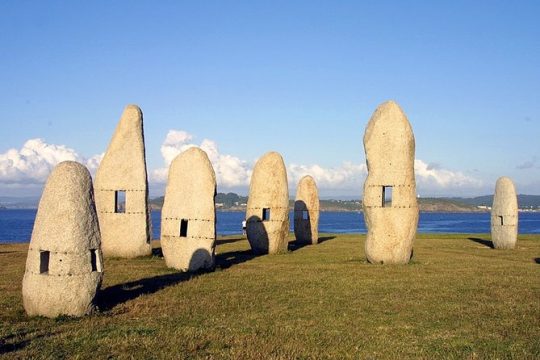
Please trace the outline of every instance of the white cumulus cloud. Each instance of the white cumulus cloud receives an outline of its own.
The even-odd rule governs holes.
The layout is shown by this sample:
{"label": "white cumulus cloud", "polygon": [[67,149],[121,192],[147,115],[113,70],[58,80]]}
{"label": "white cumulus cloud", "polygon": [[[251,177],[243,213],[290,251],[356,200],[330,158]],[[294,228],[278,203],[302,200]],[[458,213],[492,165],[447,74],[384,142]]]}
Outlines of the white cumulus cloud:
{"label": "white cumulus cloud", "polygon": [[189,148],[197,146],[206,152],[214,168],[218,184],[225,187],[235,187],[248,185],[251,174],[251,166],[246,162],[234,156],[220,153],[217,145],[213,140],[204,139],[199,146],[192,142],[194,136],[184,131],[176,130],[170,130],[167,135],[161,147],[161,153],[166,167],[157,169],[151,172],[151,180],[155,182],[162,183],[167,181],[168,168],[173,159],[179,154]]}
{"label": "white cumulus cloud", "polygon": [[24,144],[21,149],[10,149],[3,153],[0,153],[0,183],[5,184],[42,184],[47,178],[52,169],[60,162],[69,160],[80,162],[88,166],[91,171],[95,171],[103,155],[96,155],[87,160],[83,157],[79,156],[75,150],[63,145],[48,144],[42,138],[28,139]]}
{"label": "white cumulus cloud", "polygon": [[442,191],[446,194],[450,194],[456,192],[460,193],[465,190],[468,191],[476,189],[481,189],[484,185],[483,181],[464,174],[458,171],[453,171],[441,168],[438,166],[432,166],[422,160],[416,159],[415,162],[415,170],[418,190],[427,193],[438,193]]}
{"label": "white cumulus cloud", "polygon": [[354,164],[350,162],[344,162],[341,166],[337,167],[326,168],[316,164],[310,165],[306,165],[290,164],[288,167],[288,174],[289,182],[292,187],[296,187],[296,185],[301,178],[306,175],[311,175],[315,180],[319,188],[324,189],[334,189],[338,188],[343,189],[358,189],[363,186],[363,182],[367,173],[367,168],[365,164]]}
{"label": "white cumulus cloud", "polygon": [[[0,184],[5,188],[43,185],[50,172],[59,162],[67,160],[77,161],[87,166],[91,173],[95,173],[104,155],[103,153],[86,158],[78,154],[75,150],[64,145],[47,144],[43,139],[35,138],[26,141],[20,149],[10,149],[0,155]],[[220,153],[217,143],[206,138],[199,144],[194,143],[194,136],[184,131],[169,130],[160,148],[164,163],[164,167],[150,171],[150,181],[157,184],[166,184],[169,165],[177,155],[191,147],[198,146],[207,153],[216,173],[218,184],[221,188],[247,189],[253,169],[253,163],[232,155]],[[308,165],[291,163],[287,167],[290,190],[294,190],[301,177],[305,175],[313,176],[323,193],[360,193],[367,173],[366,163],[343,162],[340,166],[332,167],[325,167],[315,163]],[[437,164],[431,164],[419,159],[415,159],[415,168],[418,193],[424,196],[438,195],[475,194],[485,191],[485,182],[458,171],[448,170]]]}

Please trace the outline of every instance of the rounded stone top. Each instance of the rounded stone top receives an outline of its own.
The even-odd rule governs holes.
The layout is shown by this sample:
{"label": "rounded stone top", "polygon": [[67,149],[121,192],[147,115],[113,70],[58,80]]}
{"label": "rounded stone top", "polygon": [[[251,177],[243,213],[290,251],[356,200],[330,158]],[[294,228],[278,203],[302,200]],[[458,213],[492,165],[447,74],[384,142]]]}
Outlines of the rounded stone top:
{"label": "rounded stone top", "polygon": [[387,101],[378,106],[374,112],[366,127],[364,137],[364,144],[369,172],[379,172],[385,176],[391,176],[395,172],[403,171],[411,172],[414,165],[415,141],[412,127],[400,106],[395,101]]}
{"label": "rounded stone top", "polygon": [[270,151],[266,153],[259,159],[259,161],[257,162],[264,161],[268,161],[272,160],[277,161],[282,161],[283,163],[283,159],[281,155],[281,154],[275,151]]}
{"label": "rounded stone top", "polygon": [[498,179],[496,183],[496,190],[495,188],[496,195],[501,196],[508,196],[515,197],[516,193],[515,186],[513,182],[509,177],[503,176]]}
{"label": "rounded stone top", "polygon": [[49,176],[52,178],[61,177],[67,173],[72,173],[76,176],[82,176],[84,177],[89,174],[89,173],[86,167],[80,163],[75,161],[63,161],[58,163]]}
{"label": "rounded stone top", "polygon": [[285,207],[288,203],[288,192],[287,171],[282,157],[279,153],[271,151],[265,154],[257,161],[253,169],[250,184],[250,195],[248,201],[248,208],[265,204],[274,204],[273,206]]}
{"label": "rounded stone top", "polygon": [[193,146],[189,148],[180,153],[177,157],[181,156],[186,157],[192,157],[203,158],[208,159],[207,153],[203,150],[197,146]]}
{"label": "rounded stone top", "polygon": [[412,128],[402,108],[394,101],[390,100],[383,103],[378,106],[367,125],[364,137],[364,143],[367,143],[374,138],[380,139],[382,136],[387,135],[387,136],[404,134],[406,139],[411,138],[414,142],[414,138]]}
{"label": "rounded stone top", "polygon": [[514,184],[510,177],[503,176],[499,178],[498,179],[496,183],[496,187],[509,187],[514,188]]}
{"label": "rounded stone top", "polygon": [[142,115],[142,111],[140,107],[138,105],[134,104],[129,104],[124,108],[124,112],[128,112],[130,113],[132,112],[137,115]]}
{"label": "rounded stone top", "polygon": [[177,174],[178,169],[184,169],[189,168],[190,176],[199,177],[201,176],[205,178],[209,175],[215,185],[216,179],[215,172],[206,152],[198,147],[190,147],[175,157],[171,164],[170,175],[186,177],[189,174]]}
{"label": "rounded stone top", "polygon": [[62,197],[71,195],[76,198],[80,190],[84,195],[91,184],[91,176],[87,168],[83,165],[75,161],[63,161],[56,165],[50,174],[47,180],[42,196],[44,199],[47,191],[52,192]]}
{"label": "rounded stone top", "polygon": [[284,174],[286,178],[286,169],[284,161],[280,153],[274,151],[270,151],[263,155],[256,163],[253,170],[253,176],[259,173],[269,173],[266,175],[272,176],[276,176],[280,177]]}
{"label": "rounded stone top", "polygon": [[86,248],[99,245],[99,231],[94,206],[92,180],[89,172],[85,166],[75,161],[65,161],[58,164],[50,174],[45,185],[39,205],[34,226],[31,243],[32,247],[45,246],[50,250],[62,250],[67,251]]}
{"label": "rounded stone top", "polygon": [[304,175],[299,181],[298,185],[298,189],[307,188],[311,188],[317,190],[317,187],[315,179],[310,175]]}
{"label": "rounded stone top", "polygon": [[497,213],[511,213],[517,211],[518,207],[517,198],[515,187],[513,182],[510,178],[502,176],[498,179],[496,183],[495,193],[492,208],[492,212]]}
{"label": "rounded stone top", "polygon": [[[296,198],[295,205],[295,210],[300,210],[307,206],[308,208],[313,209],[319,209],[319,200],[318,189],[315,181],[313,177],[308,174],[300,179],[297,188]],[[298,201],[303,202],[298,205]]]}
{"label": "rounded stone top", "polygon": [[139,124],[137,123],[142,123],[142,119],[143,115],[142,111],[139,106],[138,106],[134,104],[128,104],[124,109],[119,125],[120,127],[125,126],[135,126]]}

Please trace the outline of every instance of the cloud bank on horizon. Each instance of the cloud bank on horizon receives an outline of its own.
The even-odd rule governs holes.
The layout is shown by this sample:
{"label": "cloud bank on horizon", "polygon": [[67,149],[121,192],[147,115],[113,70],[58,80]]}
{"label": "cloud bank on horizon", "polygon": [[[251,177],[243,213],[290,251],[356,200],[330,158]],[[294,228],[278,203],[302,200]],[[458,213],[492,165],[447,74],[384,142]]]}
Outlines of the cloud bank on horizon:
{"label": "cloud bank on horizon", "polygon": [[[10,149],[0,155],[0,187],[9,188],[34,188],[42,186],[50,172],[58,162],[69,160],[77,161],[87,166],[94,175],[104,154],[98,154],[87,158],[78,154],[75,150],[64,145],[48,144],[42,138],[28,139],[20,149]],[[205,138],[199,143],[195,143],[193,134],[180,130],[169,130],[160,148],[163,161],[163,167],[149,170],[149,181],[151,186],[162,186],[166,183],[169,165],[177,155],[189,148],[197,146],[206,152],[214,167],[221,192],[233,189],[242,189],[247,192],[252,171],[256,159],[249,161],[233,155],[221,153],[216,142]],[[345,161],[338,167],[326,167],[316,164],[297,164],[291,163],[287,166],[290,188],[294,189],[302,176],[310,175],[315,178],[322,194],[360,194],[367,172],[365,162],[357,163]],[[482,180],[466,175],[462,172],[445,169],[437,165],[430,164],[420,159],[415,159],[416,180],[419,194],[434,195],[477,194],[487,189]]]}

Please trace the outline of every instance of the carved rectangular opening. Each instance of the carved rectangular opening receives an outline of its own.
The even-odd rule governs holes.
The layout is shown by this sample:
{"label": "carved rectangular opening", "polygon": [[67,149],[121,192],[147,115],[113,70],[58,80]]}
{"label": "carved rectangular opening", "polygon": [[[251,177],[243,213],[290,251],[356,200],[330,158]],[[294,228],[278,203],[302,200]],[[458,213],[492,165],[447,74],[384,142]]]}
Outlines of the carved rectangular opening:
{"label": "carved rectangular opening", "polygon": [[262,221],[269,221],[270,219],[270,208],[263,208],[262,217]]}
{"label": "carved rectangular opening", "polygon": [[188,220],[186,219],[182,219],[180,222],[180,237],[187,237],[188,225]]}
{"label": "carved rectangular opening", "polygon": [[40,274],[48,274],[49,269],[50,251],[42,251],[44,250],[40,251]]}
{"label": "carved rectangular opening", "polygon": [[117,190],[119,191],[115,191],[115,213],[125,213],[126,211],[126,191],[122,190]]}
{"label": "carved rectangular opening", "polygon": [[309,211],[307,210],[303,210],[302,213],[302,220],[309,220]]}
{"label": "carved rectangular opening", "polygon": [[102,265],[96,249],[91,249],[90,252],[91,258],[91,262],[92,272],[102,272]]}
{"label": "carved rectangular opening", "polygon": [[383,186],[382,189],[382,207],[390,207],[392,203],[392,193],[393,187],[391,186]]}
{"label": "carved rectangular opening", "polygon": [[504,217],[502,216],[498,216],[499,221],[499,225],[502,226],[504,225]]}

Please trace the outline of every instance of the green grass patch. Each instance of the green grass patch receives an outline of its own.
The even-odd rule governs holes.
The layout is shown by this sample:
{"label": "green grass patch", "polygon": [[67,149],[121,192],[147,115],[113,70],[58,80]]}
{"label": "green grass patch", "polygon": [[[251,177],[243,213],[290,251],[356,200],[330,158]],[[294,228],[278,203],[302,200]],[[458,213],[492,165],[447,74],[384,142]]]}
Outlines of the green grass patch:
{"label": "green grass patch", "polygon": [[245,238],[236,236],[218,240],[216,272],[184,274],[167,269],[157,247],[154,256],[132,260],[110,259],[105,260],[105,276],[99,299],[100,312],[81,319],[63,317],[58,319],[30,318],[25,315],[22,305],[21,284],[25,265],[27,244],[0,245],[0,356],[16,358],[189,358],[228,358],[232,359],[265,358],[411,358],[532,359],[540,356],[540,236],[520,236],[516,250],[493,250],[488,235],[446,234],[418,235],[411,264],[403,266],[370,265],[363,252],[365,236],[320,234],[324,240],[320,245],[299,247],[292,243],[288,254],[254,257]]}

